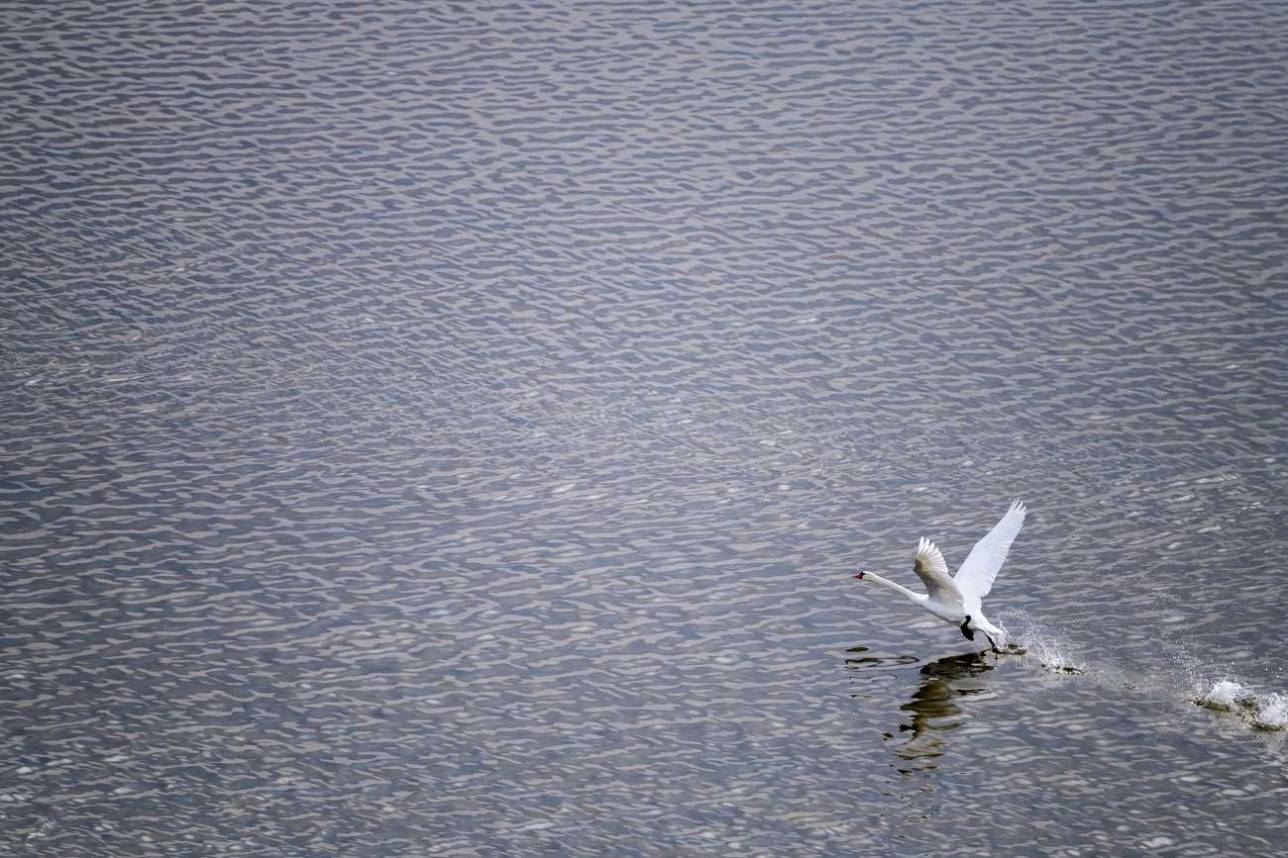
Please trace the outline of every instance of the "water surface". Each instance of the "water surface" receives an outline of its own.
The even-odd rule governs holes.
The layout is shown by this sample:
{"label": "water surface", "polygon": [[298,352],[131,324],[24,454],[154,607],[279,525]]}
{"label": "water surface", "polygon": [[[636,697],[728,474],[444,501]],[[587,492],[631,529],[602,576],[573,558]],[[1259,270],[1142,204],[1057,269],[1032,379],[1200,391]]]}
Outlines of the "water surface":
{"label": "water surface", "polygon": [[[0,14],[0,582],[0,842],[8,855],[644,855],[1271,854],[1288,841],[1285,733],[1251,723],[1288,691],[1283,659],[1288,273],[1288,6],[1278,3],[772,3],[171,4],[87,2],[13,5]],[[1028,653],[981,657],[951,628],[848,577],[860,565],[909,584],[916,538],[936,538],[953,566],[1018,495],[1032,511],[988,604]]]}

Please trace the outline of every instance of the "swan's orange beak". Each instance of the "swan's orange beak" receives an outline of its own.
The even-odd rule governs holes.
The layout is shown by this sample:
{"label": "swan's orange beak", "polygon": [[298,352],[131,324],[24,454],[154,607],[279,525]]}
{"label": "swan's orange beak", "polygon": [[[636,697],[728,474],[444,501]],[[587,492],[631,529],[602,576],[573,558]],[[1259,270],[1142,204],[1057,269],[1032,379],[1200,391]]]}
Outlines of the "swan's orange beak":
{"label": "swan's orange beak", "polygon": [[865,576],[865,572],[861,571],[853,575],[853,579],[854,578],[858,580],[862,580]]}

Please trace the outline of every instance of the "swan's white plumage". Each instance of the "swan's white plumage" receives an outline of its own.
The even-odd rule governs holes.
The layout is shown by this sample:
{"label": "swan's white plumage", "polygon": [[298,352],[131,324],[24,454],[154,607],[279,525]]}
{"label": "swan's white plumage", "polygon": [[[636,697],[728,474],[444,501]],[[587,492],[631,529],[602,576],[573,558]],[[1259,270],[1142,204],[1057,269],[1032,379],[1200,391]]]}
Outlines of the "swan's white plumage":
{"label": "swan's white plumage", "polygon": [[977,542],[957,572],[954,581],[966,601],[978,604],[990,591],[998,573],[1006,559],[1011,545],[1019,532],[1025,520],[1026,508],[1022,502],[1015,500],[1001,520],[992,528],[988,534]]}
{"label": "swan's white plumage", "polygon": [[947,565],[941,553],[934,543],[923,537],[919,541],[914,564],[914,570],[927,589],[930,599],[945,606],[963,607],[963,599],[958,587],[950,576]]}

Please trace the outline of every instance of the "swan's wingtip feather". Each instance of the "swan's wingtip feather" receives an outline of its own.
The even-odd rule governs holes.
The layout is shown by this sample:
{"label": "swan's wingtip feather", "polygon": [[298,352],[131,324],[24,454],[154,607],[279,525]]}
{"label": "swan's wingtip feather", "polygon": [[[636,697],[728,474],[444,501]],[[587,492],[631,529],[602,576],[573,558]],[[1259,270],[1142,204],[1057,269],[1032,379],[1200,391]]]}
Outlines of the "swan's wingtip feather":
{"label": "swan's wingtip feather", "polygon": [[934,542],[928,538],[923,536],[919,540],[918,546],[916,551],[918,557],[930,558],[934,556],[938,550]]}

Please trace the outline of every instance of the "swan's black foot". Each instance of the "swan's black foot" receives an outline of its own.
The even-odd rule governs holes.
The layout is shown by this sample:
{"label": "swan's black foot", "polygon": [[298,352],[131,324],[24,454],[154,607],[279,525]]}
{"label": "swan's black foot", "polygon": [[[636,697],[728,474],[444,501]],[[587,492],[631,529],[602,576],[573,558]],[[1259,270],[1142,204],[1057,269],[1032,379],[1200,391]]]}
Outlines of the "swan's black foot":
{"label": "swan's black foot", "polygon": [[960,629],[964,637],[968,640],[973,641],[975,636],[974,631],[969,628],[968,626],[971,620],[971,616],[967,616],[963,623],[961,624]]}
{"label": "swan's black foot", "polygon": [[987,632],[984,633],[989,642],[992,652],[996,654],[1000,654],[1001,650],[997,646],[995,642]]}

